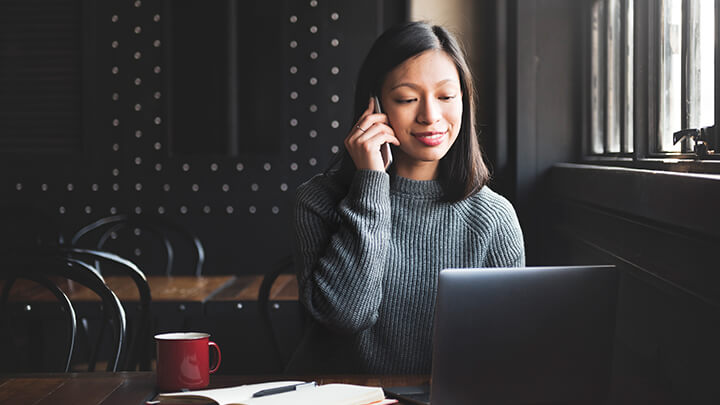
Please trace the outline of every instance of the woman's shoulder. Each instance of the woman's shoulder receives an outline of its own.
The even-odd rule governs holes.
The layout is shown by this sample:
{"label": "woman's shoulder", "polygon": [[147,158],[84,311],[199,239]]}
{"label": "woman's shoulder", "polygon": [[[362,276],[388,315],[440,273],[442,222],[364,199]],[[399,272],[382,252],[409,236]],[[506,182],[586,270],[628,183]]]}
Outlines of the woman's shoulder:
{"label": "woman's shoulder", "polygon": [[455,204],[459,212],[465,214],[470,222],[480,222],[484,224],[488,222],[505,221],[509,220],[513,221],[517,221],[517,216],[514,208],[512,204],[509,200],[486,185],[476,193],[465,199]]}
{"label": "woman's shoulder", "polygon": [[340,200],[347,192],[347,187],[344,186],[336,172],[324,172],[315,175],[297,187],[296,196],[297,200],[318,199],[325,199]]}
{"label": "woman's shoulder", "polygon": [[476,193],[465,199],[460,202],[474,207],[487,207],[491,209],[504,210],[512,210],[514,213],[514,208],[508,199],[502,195],[496,192],[487,185],[483,187]]}

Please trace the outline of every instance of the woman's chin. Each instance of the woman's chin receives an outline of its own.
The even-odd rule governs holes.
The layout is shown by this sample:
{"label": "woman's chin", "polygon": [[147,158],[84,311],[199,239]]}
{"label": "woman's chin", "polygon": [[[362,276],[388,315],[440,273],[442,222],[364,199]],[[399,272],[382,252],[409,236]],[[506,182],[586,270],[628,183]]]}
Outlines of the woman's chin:
{"label": "woman's chin", "polygon": [[443,158],[448,152],[449,148],[443,145],[444,146],[438,146],[428,150],[421,151],[418,153],[413,154],[412,159],[423,162],[437,162]]}
{"label": "woman's chin", "polygon": [[416,167],[431,165],[437,165],[444,155],[445,154],[440,153],[434,154],[426,154],[419,154],[409,155],[404,158],[399,158],[395,160],[395,166]]}

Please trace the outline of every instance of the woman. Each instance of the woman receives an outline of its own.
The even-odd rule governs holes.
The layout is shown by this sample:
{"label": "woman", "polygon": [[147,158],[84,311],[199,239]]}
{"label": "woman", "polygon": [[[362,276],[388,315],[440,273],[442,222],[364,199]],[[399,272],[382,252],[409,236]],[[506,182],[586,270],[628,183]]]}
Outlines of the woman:
{"label": "woman", "polygon": [[[473,86],[469,70],[456,40],[443,28],[413,21],[391,29],[377,39],[360,69],[355,95],[355,124],[345,140],[345,151],[338,169],[319,174],[298,188],[295,213],[296,257],[301,302],[312,318],[311,325],[289,366],[289,371],[302,372],[430,373],[431,366],[431,334],[439,270],[452,267],[505,267],[525,265],[522,232],[511,203],[485,186],[490,176],[483,161],[474,124]],[[380,149],[385,142],[391,144],[394,161],[387,171]],[[377,113],[372,95],[377,95],[384,113]]]}

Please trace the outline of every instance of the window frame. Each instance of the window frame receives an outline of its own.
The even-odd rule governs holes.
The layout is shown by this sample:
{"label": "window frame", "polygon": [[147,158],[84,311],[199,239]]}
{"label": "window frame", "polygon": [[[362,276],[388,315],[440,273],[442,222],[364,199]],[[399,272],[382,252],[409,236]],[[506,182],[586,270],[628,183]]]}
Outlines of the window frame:
{"label": "window frame", "polygon": [[[607,0],[590,0],[584,11],[587,22],[583,37],[584,49],[583,56],[583,126],[584,132],[582,141],[581,162],[586,163],[643,169],[707,173],[720,173],[720,147],[716,148],[716,154],[700,157],[691,151],[687,152],[689,141],[682,141],[687,143],[682,152],[657,152],[655,146],[659,129],[659,96],[660,80],[658,59],[660,50],[660,19],[661,5],[655,0],[633,0],[633,11],[633,94],[633,153],[610,153],[596,154],[592,152],[592,128],[594,124],[592,120],[592,62],[593,58],[592,29],[593,8],[596,2],[605,2],[603,19],[607,14]],[[715,41],[716,45],[714,54],[715,68],[714,77],[715,119],[716,131],[720,131],[718,120],[720,116],[720,67],[718,46],[720,42],[720,0],[714,0],[715,8]],[[601,74],[607,77],[607,50],[606,45],[603,40],[599,52],[601,56]],[[624,108],[620,108],[621,148],[624,137]],[[621,75],[621,98],[625,98],[625,75]],[[604,143],[607,147],[607,122],[602,122]],[[606,21],[602,21],[600,25],[602,31],[600,37],[606,37],[607,33]],[[625,17],[624,6],[628,0],[621,0],[621,15]],[[625,39],[626,23],[621,26],[622,39]],[[683,62],[683,96],[685,91],[685,68]],[[683,42],[686,38],[687,24],[683,24]],[[625,53],[621,52],[621,66],[625,66]],[[607,83],[600,90],[606,99]],[[683,11],[687,6],[687,0],[683,0]],[[686,49],[684,45],[682,57],[684,60]],[[603,111],[600,115],[605,118],[607,111]],[[607,109],[607,101],[602,106]],[[686,121],[683,115],[682,122]]]}

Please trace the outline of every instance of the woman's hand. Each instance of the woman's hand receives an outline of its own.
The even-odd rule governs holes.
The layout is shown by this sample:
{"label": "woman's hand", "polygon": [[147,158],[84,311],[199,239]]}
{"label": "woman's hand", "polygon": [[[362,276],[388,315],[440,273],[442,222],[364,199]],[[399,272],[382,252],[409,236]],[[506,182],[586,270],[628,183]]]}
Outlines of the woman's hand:
{"label": "woman's hand", "polygon": [[345,140],[345,146],[351,157],[357,169],[365,169],[381,171],[385,171],[385,165],[380,150],[381,146],[385,143],[390,143],[395,145],[399,145],[399,140],[395,137],[393,129],[390,126],[386,115],[381,113],[373,113],[375,108],[372,96],[368,106]]}

